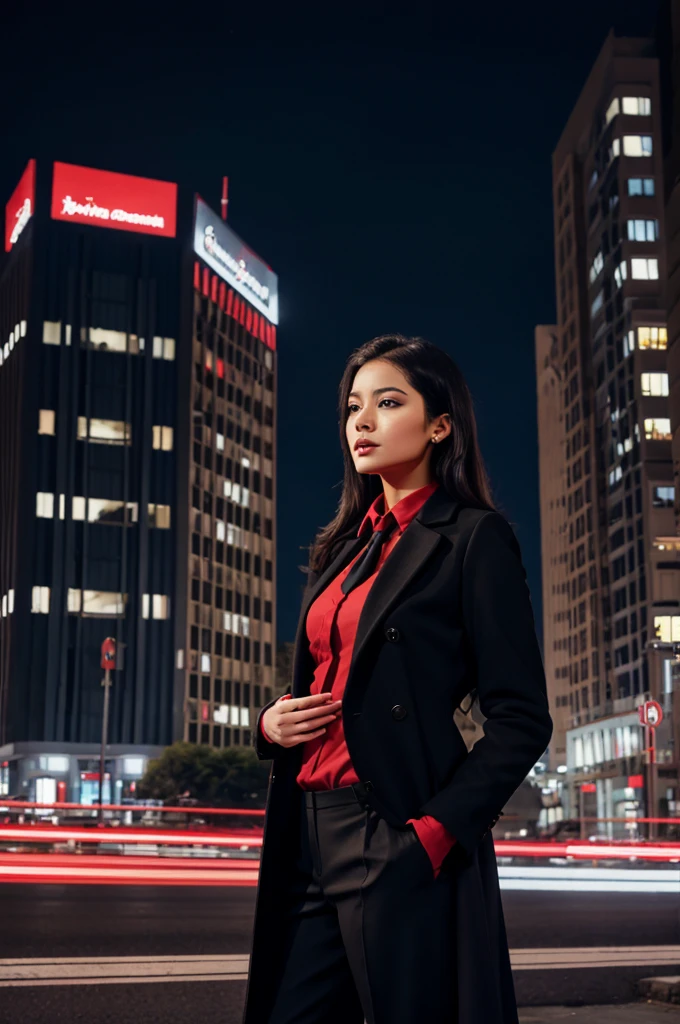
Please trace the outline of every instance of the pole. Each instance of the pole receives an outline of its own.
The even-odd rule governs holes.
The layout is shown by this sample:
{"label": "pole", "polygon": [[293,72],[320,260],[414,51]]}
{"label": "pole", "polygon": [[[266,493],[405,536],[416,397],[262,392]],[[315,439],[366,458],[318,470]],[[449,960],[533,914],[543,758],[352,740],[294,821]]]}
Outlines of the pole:
{"label": "pole", "polygon": [[[655,728],[651,725],[649,728],[650,735],[649,756],[650,768],[649,787],[650,799],[649,817],[653,819],[656,815],[656,781],[655,776],[656,772],[655,763]],[[650,821],[649,836],[650,840],[656,839],[657,826],[655,821]]]}
{"label": "pole", "polygon": [[584,796],[581,782],[579,785],[579,808],[580,830],[580,837],[581,841],[585,841],[584,810]]}
{"label": "pole", "polygon": [[228,196],[228,177],[224,176],[222,186],[221,211],[222,220],[226,222],[227,218]]}
{"label": "pole", "polygon": [[102,684],[104,687],[104,700],[101,749],[100,756],[99,785],[99,799],[98,820],[99,824],[103,824],[103,801],[105,766],[105,755],[107,739],[109,706],[109,697],[111,681],[111,670],[106,668]]}

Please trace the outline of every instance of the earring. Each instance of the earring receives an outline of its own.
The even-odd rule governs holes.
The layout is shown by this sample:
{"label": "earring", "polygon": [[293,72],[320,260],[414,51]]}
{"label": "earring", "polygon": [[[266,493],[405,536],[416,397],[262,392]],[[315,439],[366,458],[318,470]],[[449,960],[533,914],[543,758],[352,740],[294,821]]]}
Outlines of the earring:
{"label": "earring", "polygon": [[439,439],[437,436],[433,436],[432,441],[434,443],[436,443]]}

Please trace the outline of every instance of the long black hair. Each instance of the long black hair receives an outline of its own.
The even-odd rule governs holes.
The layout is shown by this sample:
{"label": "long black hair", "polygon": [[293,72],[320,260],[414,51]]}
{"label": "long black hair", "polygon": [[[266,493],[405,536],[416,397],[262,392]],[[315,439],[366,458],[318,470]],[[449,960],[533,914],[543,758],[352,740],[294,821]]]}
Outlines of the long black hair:
{"label": "long black hair", "polygon": [[431,461],[432,477],[451,495],[474,507],[496,511],[485,466],[479,447],[472,398],[461,371],[453,359],[439,347],[419,337],[408,338],[398,334],[375,337],[350,353],[339,387],[339,432],[344,464],[344,475],[341,495],[335,518],[319,531],[309,550],[310,554],[308,570],[320,575],[333,557],[336,545],[354,535],[372,502],[383,491],[379,474],[364,475],[357,472],[346,437],[346,423],[348,416],[348,399],[357,371],[368,361],[380,358],[390,362],[400,369],[412,387],[423,396],[426,413],[430,420],[447,412],[451,419],[452,429],[449,435],[432,448]]}

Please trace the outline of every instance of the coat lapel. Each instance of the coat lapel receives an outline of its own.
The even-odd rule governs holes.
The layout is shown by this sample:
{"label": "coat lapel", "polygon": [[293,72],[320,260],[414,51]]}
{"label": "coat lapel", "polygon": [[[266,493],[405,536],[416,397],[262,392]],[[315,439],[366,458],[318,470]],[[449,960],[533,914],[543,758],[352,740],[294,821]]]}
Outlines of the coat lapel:
{"label": "coat lapel", "polygon": [[[403,591],[423,565],[431,556],[441,541],[441,534],[433,527],[450,521],[462,502],[451,496],[440,486],[428,499],[406,529],[393,551],[381,567],[367,595],[358,623],[349,672],[349,677],[373,632],[398,600]],[[365,546],[368,538],[349,538],[322,574],[306,588],[297,629],[294,651],[292,695],[296,697],[308,695],[314,669],[305,632],[306,615],[312,603],[325,587],[355,556]]]}

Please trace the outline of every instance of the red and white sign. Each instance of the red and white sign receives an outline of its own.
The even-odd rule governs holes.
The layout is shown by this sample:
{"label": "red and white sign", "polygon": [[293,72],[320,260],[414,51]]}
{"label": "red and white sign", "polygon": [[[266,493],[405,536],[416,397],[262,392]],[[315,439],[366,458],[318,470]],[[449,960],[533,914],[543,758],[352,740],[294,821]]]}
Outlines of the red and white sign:
{"label": "red and white sign", "polygon": [[18,239],[34,212],[35,204],[35,172],[36,164],[35,159],[30,159],[20,180],[5,209],[5,251],[9,252]]}
{"label": "red and white sign", "polygon": [[101,668],[105,670],[115,670],[116,666],[116,639],[108,636],[103,642],[101,646]]}
{"label": "red and white sign", "polygon": [[55,162],[54,167],[51,213],[53,219],[167,237],[176,237],[177,184],[173,183]]}
{"label": "red and white sign", "polygon": [[663,716],[662,706],[656,701],[651,701],[647,701],[638,706],[638,713],[641,724],[655,728],[661,723]]}

